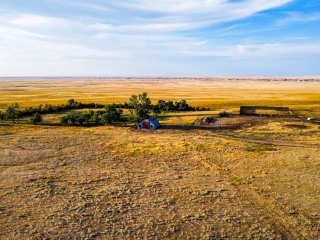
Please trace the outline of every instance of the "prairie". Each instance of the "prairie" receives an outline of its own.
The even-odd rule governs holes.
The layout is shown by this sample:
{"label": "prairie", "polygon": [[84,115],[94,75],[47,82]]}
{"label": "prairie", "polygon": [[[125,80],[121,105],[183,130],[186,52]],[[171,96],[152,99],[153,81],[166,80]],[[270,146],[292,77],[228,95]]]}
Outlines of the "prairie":
{"label": "prairie", "polygon": [[23,106],[35,107],[45,103],[50,104],[61,104],[72,98],[85,103],[89,102],[102,103],[125,102],[133,94],[141,93],[143,91],[147,92],[154,102],[160,99],[169,100],[178,100],[185,99],[192,105],[203,107],[209,107],[215,109],[233,109],[237,112],[240,105],[284,105],[298,109],[313,111],[319,110],[319,104],[320,94],[319,90],[320,78],[250,78],[246,79],[238,78],[184,78],[132,78],[128,79],[122,78],[64,78],[42,79],[0,79],[0,108],[4,109],[6,105],[11,103],[16,102]]}
{"label": "prairie", "polygon": [[[45,116],[43,125],[12,124],[4,123],[0,125],[0,238],[5,239],[251,239],[320,239],[320,208],[319,204],[320,190],[320,126],[318,121],[307,121],[306,116],[320,117],[320,78],[253,78],[249,79],[229,78],[127,79],[91,79],[0,79],[0,106],[4,111],[8,104],[16,102],[25,107],[48,103],[53,104],[64,103],[71,98],[84,102],[111,103],[125,102],[132,95],[147,91],[152,101],[185,99],[191,106],[210,107],[210,112],[163,113],[159,116],[164,127],[157,131],[137,130],[131,125],[86,127],[74,126],[49,126],[44,122],[55,120],[55,115]],[[298,117],[247,117],[221,118],[221,127],[196,126],[191,124],[198,118],[215,115],[224,110],[238,114],[240,105],[259,105],[288,106]]]}

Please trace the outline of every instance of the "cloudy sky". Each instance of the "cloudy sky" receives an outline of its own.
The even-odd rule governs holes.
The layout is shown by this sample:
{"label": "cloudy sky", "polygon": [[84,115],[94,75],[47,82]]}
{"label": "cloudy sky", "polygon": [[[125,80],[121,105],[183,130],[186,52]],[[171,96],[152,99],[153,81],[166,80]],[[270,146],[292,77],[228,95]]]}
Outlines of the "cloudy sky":
{"label": "cloudy sky", "polygon": [[320,0],[139,0],[0,0],[0,76],[316,76],[320,76]]}

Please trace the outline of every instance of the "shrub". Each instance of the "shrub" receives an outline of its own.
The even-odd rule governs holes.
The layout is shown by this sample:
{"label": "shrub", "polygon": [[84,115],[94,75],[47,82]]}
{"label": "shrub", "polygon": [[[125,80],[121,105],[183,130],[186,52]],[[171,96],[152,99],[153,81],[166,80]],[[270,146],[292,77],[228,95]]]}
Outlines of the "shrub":
{"label": "shrub", "polygon": [[36,113],[31,117],[29,118],[29,122],[36,125],[42,123],[43,120],[42,115],[38,114],[40,113]]}
{"label": "shrub", "polygon": [[12,120],[13,123],[15,123],[15,120],[18,118],[20,110],[19,111],[19,107],[20,107],[18,103],[14,103],[7,107],[6,114],[6,118]]}
{"label": "shrub", "polygon": [[61,116],[63,117],[59,117],[61,118],[59,119],[61,124],[63,125],[67,125],[69,122],[69,118],[66,116]]}

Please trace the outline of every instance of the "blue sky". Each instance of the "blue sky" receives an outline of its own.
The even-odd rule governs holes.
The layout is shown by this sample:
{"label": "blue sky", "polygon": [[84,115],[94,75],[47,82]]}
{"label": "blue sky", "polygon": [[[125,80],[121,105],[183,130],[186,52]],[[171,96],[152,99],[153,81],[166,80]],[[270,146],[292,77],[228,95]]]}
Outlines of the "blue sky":
{"label": "blue sky", "polygon": [[161,0],[30,0],[0,0],[0,76],[320,76],[320,0]]}

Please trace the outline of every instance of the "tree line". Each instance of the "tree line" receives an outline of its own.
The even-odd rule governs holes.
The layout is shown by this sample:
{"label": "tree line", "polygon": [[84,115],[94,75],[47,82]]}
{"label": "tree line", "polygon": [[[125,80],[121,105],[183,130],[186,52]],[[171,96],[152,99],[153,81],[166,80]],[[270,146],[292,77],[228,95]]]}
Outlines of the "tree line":
{"label": "tree line", "polygon": [[82,125],[91,122],[95,124],[111,124],[115,121],[119,121],[123,113],[123,109],[128,109],[130,113],[129,120],[138,122],[146,118],[149,118],[151,115],[156,117],[160,113],[165,111],[169,112],[178,111],[204,111],[209,109],[205,108],[193,107],[188,104],[186,100],[176,101],[175,102],[171,101],[159,100],[156,104],[152,104],[147,92],[142,93],[137,95],[133,94],[129,99],[129,101],[122,104],[109,104],[105,105],[101,104],[91,103],[83,104],[85,103],[78,102],[73,99],[69,99],[66,104],[55,105],[47,104],[34,108],[35,107],[29,107],[21,110],[19,104],[15,103],[8,106],[5,113],[0,112],[0,120],[11,120],[14,124],[17,118],[27,116],[29,116],[29,123],[38,124],[42,122],[42,114],[61,111],[65,110],[91,108],[98,108],[101,110],[88,110],[84,112],[73,111],[61,117],[60,118],[60,123],[64,125],[72,124],[73,125],[77,124]]}
{"label": "tree line", "polygon": [[[21,112],[19,104],[15,103],[8,106],[5,113],[2,113],[0,110],[0,120],[11,120],[14,124],[20,115],[21,117]],[[40,115],[37,111],[34,115],[29,118],[29,123],[35,124],[39,124],[42,123],[43,120],[42,115]]]}
{"label": "tree line", "polygon": [[63,125],[70,125],[68,124],[74,125],[78,124],[80,125],[87,124],[87,126],[91,120],[95,124],[111,124],[115,121],[117,120],[119,121],[123,112],[123,110],[119,108],[115,108],[112,104],[106,104],[103,110],[99,110],[95,111],[92,110],[88,110],[84,112],[80,112],[72,111],[65,115],[60,117],[60,123]]}
{"label": "tree line", "polygon": [[60,104],[56,105],[48,104],[42,105],[44,104],[40,104],[39,107],[28,107],[19,111],[19,117],[29,116],[38,113],[46,114],[47,113],[57,112],[67,110],[78,109],[97,108],[102,108],[106,105],[94,103],[83,103],[73,100],[75,99],[70,99],[64,104]]}

